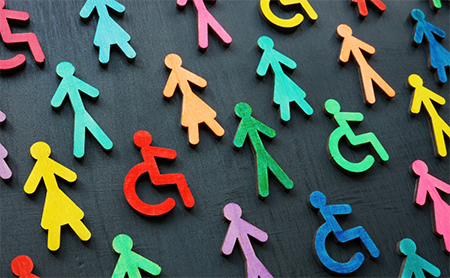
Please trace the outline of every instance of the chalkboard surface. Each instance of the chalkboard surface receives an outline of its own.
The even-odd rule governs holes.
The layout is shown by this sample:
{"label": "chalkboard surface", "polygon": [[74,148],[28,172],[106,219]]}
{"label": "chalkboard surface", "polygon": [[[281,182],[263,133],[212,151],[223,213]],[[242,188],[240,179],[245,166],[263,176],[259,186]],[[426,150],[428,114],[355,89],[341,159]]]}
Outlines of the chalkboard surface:
{"label": "chalkboard surface", "polygon": [[[131,45],[138,55],[132,64],[118,49],[112,50],[109,66],[103,69],[98,62],[98,51],[92,45],[98,17],[95,13],[85,24],[78,15],[84,0],[8,0],[6,8],[30,13],[30,23],[26,26],[12,26],[13,32],[35,32],[47,57],[44,68],[37,67],[28,48],[8,49],[2,42],[0,56],[4,60],[22,52],[27,58],[27,65],[13,74],[2,74],[0,81],[0,110],[7,115],[7,123],[0,128],[0,141],[10,153],[7,161],[13,172],[12,181],[0,183],[0,259],[0,277],[15,277],[10,268],[11,261],[18,255],[29,255],[35,266],[33,273],[41,277],[109,277],[119,257],[112,248],[113,237],[124,232],[134,240],[133,250],[161,266],[161,277],[245,277],[245,263],[237,245],[230,257],[221,256],[220,249],[229,224],[221,215],[223,207],[230,202],[238,203],[243,211],[242,218],[269,234],[267,243],[252,242],[256,255],[274,277],[331,277],[315,260],[312,248],[314,233],[322,223],[306,202],[313,191],[319,190],[327,196],[329,204],[350,204],[353,210],[349,216],[337,218],[344,230],[362,225],[381,251],[380,258],[373,260],[368,259],[349,277],[393,277],[398,276],[403,258],[396,253],[396,243],[406,237],[415,240],[420,255],[441,269],[441,277],[450,277],[449,256],[442,252],[439,238],[432,234],[432,202],[418,208],[413,205],[415,179],[409,172],[410,164],[417,159],[425,160],[431,174],[449,184],[449,157],[436,159],[425,114],[408,115],[411,92],[405,85],[408,75],[415,73],[423,78],[425,87],[444,97],[448,103],[437,110],[446,122],[450,122],[449,83],[439,87],[427,67],[426,44],[413,47],[410,43],[414,26],[407,17],[413,8],[420,8],[428,21],[449,33],[449,5],[445,4],[437,13],[432,11],[427,0],[385,1],[387,10],[381,15],[369,7],[369,15],[363,20],[358,19],[355,9],[348,1],[310,1],[320,18],[313,24],[305,20],[295,32],[283,33],[272,28],[259,16],[258,0],[220,0],[206,7],[234,39],[227,49],[211,33],[208,48],[204,53],[197,50],[197,16],[191,2],[182,10],[177,9],[175,0],[120,0],[126,8],[123,17],[111,15],[131,36]],[[73,184],[58,179],[60,188],[85,212],[84,223],[92,233],[91,240],[84,244],[67,225],[62,229],[60,250],[52,253],[47,248],[47,233],[40,226],[46,191],[42,183],[34,194],[27,196],[23,187],[35,163],[29,152],[31,145],[38,141],[48,142],[52,149],[52,158],[77,173],[79,179]],[[133,136],[138,129],[152,133],[154,146],[173,149],[179,154],[174,162],[158,161],[162,173],[183,173],[197,202],[191,210],[185,209],[175,186],[155,187],[145,175],[137,181],[137,193],[147,203],[158,203],[171,196],[177,202],[173,211],[162,217],[145,217],[133,210],[124,198],[123,183],[129,170],[142,161],[141,151],[134,146]],[[363,113],[365,121],[352,126],[356,134],[374,132],[389,154],[391,159],[384,165],[377,162],[364,174],[354,176],[343,173],[329,161],[326,149],[327,139],[336,126],[321,110],[328,98],[338,99],[343,111]],[[178,90],[170,100],[164,100],[162,93],[169,74],[163,63],[168,53],[176,53],[182,58],[184,67],[207,80],[206,89],[193,91],[217,112],[217,121],[225,128],[225,135],[218,141],[207,128],[200,129],[200,143],[194,149],[188,145],[187,133],[180,125],[182,97]],[[84,106],[115,144],[111,152],[105,152],[90,134],[86,138],[86,155],[78,161],[73,156],[73,111],[67,99],[58,111],[51,108],[50,101],[61,81],[54,69],[62,61],[68,61],[76,67],[75,76],[98,89],[101,93],[96,101],[83,96]],[[254,157],[248,140],[238,152],[231,146],[239,121],[234,114],[234,106],[244,101],[252,107],[254,117],[274,129],[278,135],[272,140],[262,139],[266,149],[294,182],[294,188],[287,194],[275,178],[270,177],[270,194],[264,201],[257,197]],[[284,126],[278,119],[278,109],[272,106],[273,77],[270,73],[261,80],[254,76],[261,54],[256,44],[261,35],[271,36],[277,50],[297,62],[297,70],[287,73],[306,93],[315,113],[306,119],[298,109],[292,109],[292,119]],[[364,106],[357,69],[352,61],[343,66],[337,63],[341,42],[335,36],[336,27],[342,22],[352,27],[354,36],[374,46],[377,51],[368,62],[396,91],[396,96],[389,101],[376,89],[377,102],[371,107]],[[325,243],[333,259],[346,261],[362,248],[358,241],[340,245],[330,239]],[[365,148],[351,149],[345,143],[340,147],[345,156],[356,161],[372,151]],[[273,4],[274,13],[287,19],[299,10],[285,11]],[[448,36],[441,43],[450,50]],[[448,194],[441,197],[449,204]]]}

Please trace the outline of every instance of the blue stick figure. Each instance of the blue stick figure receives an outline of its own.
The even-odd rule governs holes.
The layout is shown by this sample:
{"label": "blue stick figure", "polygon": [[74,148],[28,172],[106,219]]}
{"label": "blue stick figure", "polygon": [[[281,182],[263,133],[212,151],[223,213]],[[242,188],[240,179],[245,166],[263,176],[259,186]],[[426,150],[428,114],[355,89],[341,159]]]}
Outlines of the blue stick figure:
{"label": "blue stick figure", "polygon": [[364,260],[364,256],[361,252],[357,252],[348,262],[344,263],[338,262],[331,258],[326,249],[325,244],[325,240],[330,233],[333,233],[338,242],[343,243],[359,238],[368,251],[370,256],[373,258],[379,257],[380,253],[378,249],[370,237],[362,226],[360,226],[344,231],[343,230],[333,215],[345,215],[350,214],[352,210],[350,205],[346,204],[332,205],[326,205],[326,197],[321,191],[315,191],[310,196],[309,203],[313,208],[318,209],[322,219],[325,221],[316,232],[313,247],[316,258],[321,265],[332,273],[345,274],[351,273],[357,270],[362,264]]}

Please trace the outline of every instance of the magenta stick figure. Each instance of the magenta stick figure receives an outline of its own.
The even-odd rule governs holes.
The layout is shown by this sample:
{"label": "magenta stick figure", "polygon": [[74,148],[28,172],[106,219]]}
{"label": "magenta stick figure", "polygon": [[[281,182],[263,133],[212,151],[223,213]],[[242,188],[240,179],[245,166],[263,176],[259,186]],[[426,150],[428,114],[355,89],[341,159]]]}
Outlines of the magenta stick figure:
{"label": "magenta stick figure", "polygon": [[[5,160],[5,159],[8,155],[8,153],[7,151],[1,143],[0,144],[0,176],[3,180],[7,181],[11,179],[12,175],[12,173],[10,169]],[[6,121],[6,117],[4,113],[0,111],[0,125],[4,123]]]}
{"label": "magenta stick figure", "polygon": [[436,233],[443,236],[442,243],[443,241],[443,251],[450,254],[450,205],[445,202],[439,194],[438,189],[450,195],[450,185],[436,178],[428,173],[428,167],[426,163],[420,160],[415,160],[411,166],[411,173],[418,178],[416,184],[414,203],[421,206],[425,205],[427,199],[427,195],[429,195],[434,204],[433,210],[435,214],[431,216],[434,219],[433,228]]}
{"label": "magenta stick figure", "polygon": [[236,241],[240,244],[243,255],[246,261],[246,278],[274,278],[257,257],[250,241],[249,235],[261,242],[266,242],[268,238],[267,233],[252,225],[241,218],[242,212],[240,206],[234,203],[228,203],[223,210],[223,217],[231,221],[221,249],[222,254],[226,255],[230,255],[234,248]]}

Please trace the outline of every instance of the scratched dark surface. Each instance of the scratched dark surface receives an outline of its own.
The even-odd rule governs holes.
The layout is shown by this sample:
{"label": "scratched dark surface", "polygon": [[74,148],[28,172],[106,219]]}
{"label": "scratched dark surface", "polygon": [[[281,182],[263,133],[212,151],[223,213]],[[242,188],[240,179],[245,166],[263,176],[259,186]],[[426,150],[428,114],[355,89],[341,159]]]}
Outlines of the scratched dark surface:
{"label": "scratched dark surface", "polygon": [[[14,25],[13,32],[35,32],[46,56],[45,68],[36,67],[28,48],[8,49],[1,43],[0,58],[5,59],[24,52],[29,63],[20,71],[0,78],[0,108],[7,116],[7,123],[0,128],[0,141],[9,151],[8,163],[13,170],[13,179],[7,183],[0,181],[0,277],[14,277],[9,265],[16,256],[24,254],[32,258],[35,266],[33,273],[41,277],[109,277],[119,257],[112,249],[112,239],[122,232],[134,239],[134,251],[159,264],[162,269],[161,277],[245,277],[245,263],[237,245],[229,257],[221,256],[220,249],[229,224],[221,217],[222,207],[233,201],[242,207],[244,219],[268,233],[269,239],[265,244],[253,243],[257,256],[274,277],[331,277],[315,260],[312,248],[313,234],[322,223],[306,203],[311,192],[319,189],[327,196],[329,204],[351,204],[353,213],[338,219],[344,229],[362,225],[381,251],[380,258],[373,260],[368,259],[350,277],[398,277],[403,258],[396,253],[396,243],[407,236],[415,241],[420,255],[441,269],[443,277],[450,277],[449,256],[442,252],[439,238],[432,234],[431,202],[420,208],[413,205],[415,180],[407,171],[414,160],[421,159],[427,163],[432,174],[449,184],[449,157],[438,159],[434,156],[428,121],[423,113],[413,117],[408,114],[411,93],[404,84],[408,76],[414,72],[424,78],[424,85],[449,101],[449,83],[439,87],[427,67],[426,44],[415,47],[410,44],[413,27],[407,16],[414,7],[423,10],[427,20],[449,33],[449,5],[444,3],[442,9],[434,13],[426,0],[386,1],[387,11],[380,15],[370,8],[366,20],[358,20],[354,7],[347,1],[310,1],[319,17],[315,24],[305,21],[292,33],[281,33],[269,26],[260,16],[257,0],[220,0],[214,5],[206,4],[209,10],[234,39],[229,48],[224,48],[212,34],[209,38],[210,44],[205,54],[197,51],[197,18],[191,3],[181,11],[177,9],[175,0],[120,0],[127,7],[123,17],[112,16],[131,36],[131,45],[138,54],[133,64],[119,51],[113,50],[108,68],[100,68],[93,40],[98,18],[96,14],[86,23],[81,21],[78,14],[85,0],[7,0],[7,8],[30,13],[30,24],[24,27]],[[47,233],[39,226],[46,192],[42,182],[34,194],[28,197],[22,189],[35,163],[29,152],[30,145],[38,141],[46,141],[52,148],[52,158],[78,173],[78,180],[72,184],[59,180],[59,186],[85,213],[84,222],[93,235],[89,242],[83,244],[69,227],[63,227],[59,251],[52,253],[47,248]],[[193,210],[185,210],[174,185],[156,189],[146,177],[140,178],[137,188],[139,196],[148,203],[157,203],[171,196],[178,202],[173,211],[162,217],[144,217],[130,207],[124,197],[123,182],[128,171],[143,160],[132,140],[134,133],[142,129],[153,134],[153,145],[176,150],[179,157],[172,163],[160,162],[161,173],[184,173],[196,201]],[[374,132],[389,153],[391,159],[384,165],[377,162],[364,174],[357,176],[346,175],[335,167],[327,157],[326,142],[335,125],[321,110],[328,98],[339,100],[343,111],[360,112],[366,117],[363,122],[353,127],[356,134]],[[199,144],[195,149],[188,146],[187,133],[180,127],[181,99],[179,92],[169,101],[164,100],[162,92],[169,74],[164,67],[164,58],[170,52],[182,56],[184,67],[206,79],[209,83],[204,91],[196,93],[218,113],[217,119],[227,132],[219,141],[206,128],[201,130]],[[114,142],[111,153],[105,153],[91,135],[86,137],[86,156],[79,162],[72,156],[73,112],[68,99],[57,112],[51,108],[50,101],[61,80],[55,73],[56,64],[67,60],[76,67],[76,76],[100,90],[98,101],[83,97],[86,109]],[[277,136],[271,141],[263,139],[266,148],[294,182],[294,188],[286,194],[274,178],[270,177],[270,196],[264,201],[257,198],[254,158],[248,141],[239,152],[231,146],[239,122],[234,115],[234,105],[246,101],[253,109],[253,116],[276,130]],[[261,80],[254,77],[261,55],[255,42],[264,34],[274,39],[276,49],[297,62],[297,70],[288,74],[307,94],[307,100],[316,111],[308,120],[297,109],[293,109],[291,122],[283,126],[278,119],[278,109],[272,106],[273,77],[270,73]],[[377,50],[368,62],[398,93],[392,100],[387,100],[380,91],[376,92],[377,102],[371,107],[364,106],[357,69],[352,61],[343,67],[337,63],[341,42],[335,37],[336,27],[343,22],[352,27],[354,36],[374,46]],[[362,248],[358,242],[339,246],[330,239],[326,247],[336,260],[345,261]],[[364,148],[352,151],[344,144],[340,147],[345,156],[356,161],[371,151]],[[437,108],[444,121],[450,122],[450,104]],[[274,6],[277,15],[289,17],[296,11],[285,12]],[[450,50],[448,36],[441,43]],[[441,194],[448,204],[449,195]]]}

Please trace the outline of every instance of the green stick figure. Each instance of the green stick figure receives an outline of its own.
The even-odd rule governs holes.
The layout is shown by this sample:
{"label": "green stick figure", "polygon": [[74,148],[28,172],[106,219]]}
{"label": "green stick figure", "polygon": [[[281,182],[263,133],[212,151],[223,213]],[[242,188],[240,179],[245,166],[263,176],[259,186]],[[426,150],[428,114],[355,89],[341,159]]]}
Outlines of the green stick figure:
{"label": "green stick figure", "polygon": [[241,102],[236,105],[235,110],[235,114],[242,119],[238,127],[233,143],[236,148],[241,148],[243,145],[248,134],[248,136],[254,150],[256,161],[258,195],[262,198],[269,196],[268,177],[268,168],[284,187],[289,190],[293,188],[293,182],[267,152],[265,149],[258,132],[260,132],[273,139],[276,135],[275,130],[262,123],[251,116],[252,110],[248,104]]}

